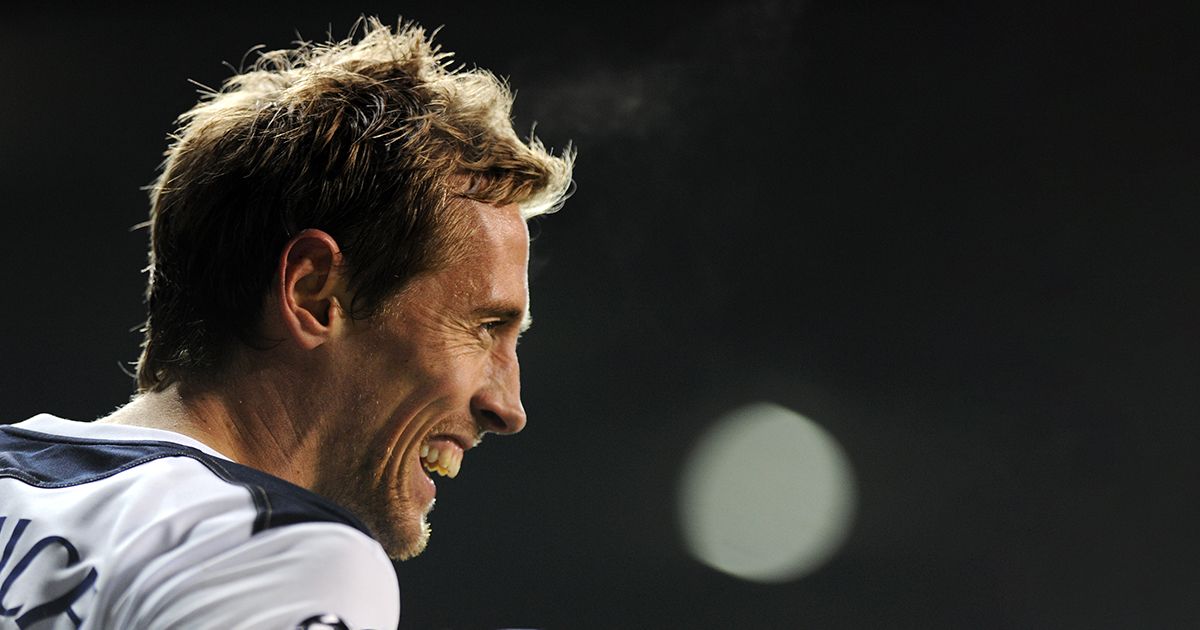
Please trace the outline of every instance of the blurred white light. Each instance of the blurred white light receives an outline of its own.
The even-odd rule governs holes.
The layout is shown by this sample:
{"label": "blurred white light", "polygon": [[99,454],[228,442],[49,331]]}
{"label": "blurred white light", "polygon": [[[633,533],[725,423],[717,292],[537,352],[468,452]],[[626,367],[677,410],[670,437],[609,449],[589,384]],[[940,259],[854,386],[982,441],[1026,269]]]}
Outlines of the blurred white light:
{"label": "blurred white light", "polygon": [[786,408],[770,403],[755,403],[739,408],[720,419],[702,438],[685,464],[679,494],[680,531],[691,553],[702,562],[737,577],[758,582],[780,582],[796,579],[817,569],[837,551],[848,533],[857,499],[851,466],[838,443],[816,423]]}

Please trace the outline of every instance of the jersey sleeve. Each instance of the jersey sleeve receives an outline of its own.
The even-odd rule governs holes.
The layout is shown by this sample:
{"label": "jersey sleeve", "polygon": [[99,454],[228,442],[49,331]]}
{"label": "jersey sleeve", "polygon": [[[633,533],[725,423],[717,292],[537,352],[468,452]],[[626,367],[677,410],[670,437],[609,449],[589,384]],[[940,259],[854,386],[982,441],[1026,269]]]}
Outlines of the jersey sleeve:
{"label": "jersey sleeve", "polygon": [[400,606],[395,571],[379,544],[348,526],[328,523],[308,523],[281,527],[256,534],[247,541],[223,553],[180,569],[178,573],[138,599],[118,627],[136,629],[212,628],[282,630],[336,628],[394,630],[398,624]]}

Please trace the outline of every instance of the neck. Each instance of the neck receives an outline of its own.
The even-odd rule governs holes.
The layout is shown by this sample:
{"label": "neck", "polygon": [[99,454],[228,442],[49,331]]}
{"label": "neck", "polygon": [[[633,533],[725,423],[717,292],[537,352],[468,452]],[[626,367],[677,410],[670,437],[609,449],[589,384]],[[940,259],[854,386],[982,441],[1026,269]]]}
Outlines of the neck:
{"label": "neck", "polygon": [[296,410],[316,411],[315,407],[293,399],[292,394],[281,389],[277,384],[284,381],[243,376],[225,381],[233,384],[215,388],[192,389],[173,385],[162,391],[138,394],[130,403],[98,421],[168,430],[193,438],[238,462],[258,469],[310,489],[315,481],[315,466],[318,449],[314,418],[296,417]]}

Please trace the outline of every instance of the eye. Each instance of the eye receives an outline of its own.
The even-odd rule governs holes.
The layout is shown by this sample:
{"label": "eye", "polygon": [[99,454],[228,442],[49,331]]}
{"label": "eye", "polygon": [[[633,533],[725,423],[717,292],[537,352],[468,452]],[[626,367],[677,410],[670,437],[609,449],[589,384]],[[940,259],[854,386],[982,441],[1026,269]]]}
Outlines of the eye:
{"label": "eye", "polygon": [[478,328],[481,341],[489,345],[496,342],[502,336],[508,322],[503,319],[495,319],[491,320],[486,320],[480,323]]}

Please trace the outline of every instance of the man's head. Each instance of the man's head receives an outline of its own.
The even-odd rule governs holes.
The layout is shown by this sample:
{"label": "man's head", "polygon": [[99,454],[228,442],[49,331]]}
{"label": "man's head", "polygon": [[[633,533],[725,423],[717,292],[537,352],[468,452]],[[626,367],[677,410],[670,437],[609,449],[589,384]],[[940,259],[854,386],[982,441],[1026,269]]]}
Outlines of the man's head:
{"label": "man's head", "polygon": [[233,77],[182,116],[159,177],[152,188],[148,315],[137,377],[140,391],[156,391],[181,381],[218,375],[237,344],[264,345],[255,328],[278,257],[287,241],[308,227],[333,235],[339,245],[353,295],[353,303],[342,305],[355,317],[367,317],[412,277],[447,265],[465,254],[464,222],[455,199],[464,198],[496,205],[518,204],[525,218],[556,209],[570,185],[571,154],[554,158],[533,138],[526,144],[515,135],[510,122],[511,96],[505,85],[485,70],[450,70],[449,59],[414,25],[401,26],[396,33],[370,18],[361,39],[264,53],[253,69]]}
{"label": "man's head", "polygon": [[325,392],[312,406],[320,406],[329,422],[317,422],[317,432],[332,428],[323,439],[313,489],[347,507],[364,519],[393,556],[406,559],[423,549],[430,531],[425,517],[432,508],[436,492],[432,472],[457,477],[464,455],[487,432],[506,434],[522,430],[526,420],[520,396],[520,377],[516,351],[519,334],[528,326],[528,231],[516,205],[498,207],[473,201],[463,202],[471,240],[477,244],[462,260],[437,271],[417,275],[370,320],[348,321],[340,318],[336,304],[320,296],[337,292],[337,280],[320,282],[325,275],[320,259],[328,255],[320,242],[306,244],[313,262],[287,266],[289,277],[281,320],[295,330],[288,335],[325,356],[309,363],[318,365],[317,389]]}
{"label": "man's head", "polygon": [[421,466],[457,474],[463,453],[485,432],[512,433],[524,426],[515,344],[528,319],[526,218],[558,208],[570,186],[571,153],[554,158],[535,140],[520,142],[510,126],[511,97],[504,85],[483,70],[453,71],[420,29],[407,25],[396,33],[370,19],[362,39],[265,54],[252,71],[233,77],[184,116],[152,194],[149,313],[138,371],[139,389],[147,393],[178,387],[218,391],[229,378],[267,378],[293,389],[286,399],[321,454],[311,477],[313,489],[347,506],[365,520],[393,557],[409,557],[423,549],[435,488]]}

